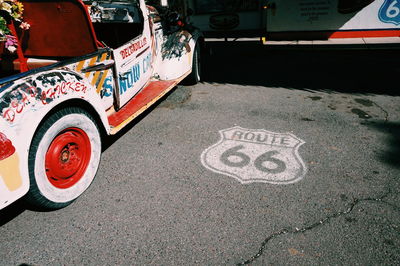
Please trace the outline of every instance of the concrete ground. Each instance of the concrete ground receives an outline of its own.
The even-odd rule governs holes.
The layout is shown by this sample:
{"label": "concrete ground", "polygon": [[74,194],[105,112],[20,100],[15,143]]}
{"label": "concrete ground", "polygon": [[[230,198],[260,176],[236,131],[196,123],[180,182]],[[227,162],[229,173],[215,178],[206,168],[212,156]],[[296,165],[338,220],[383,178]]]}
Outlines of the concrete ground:
{"label": "concrete ground", "polygon": [[239,264],[266,265],[397,265],[400,259],[400,97],[398,51],[377,50],[275,49],[251,43],[212,43],[211,55],[202,57],[204,80],[196,86],[180,86],[120,134],[105,140],[101,164],[96,179],[88,191],[69,207],[51,212],[29,211],[21,200],[0,212],[0,265],[98,265],[235,265]]}

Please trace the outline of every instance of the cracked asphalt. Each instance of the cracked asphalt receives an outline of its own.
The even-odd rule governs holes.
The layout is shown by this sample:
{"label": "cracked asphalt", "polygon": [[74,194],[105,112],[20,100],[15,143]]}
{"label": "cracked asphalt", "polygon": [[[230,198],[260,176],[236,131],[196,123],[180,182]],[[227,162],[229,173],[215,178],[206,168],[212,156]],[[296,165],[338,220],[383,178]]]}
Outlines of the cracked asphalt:
{"label": "cracked asphalt", "polygon": [[[116,136],[104,140],[104,150],[100,167],[95,181],[88,191],[69,207],[53,212],[29,211],[21,200],[0,212],[0,265],[163,265],[400,265],[400,120],[399,51],[373,50],[366,51],[348,50],[272,49],[249,43],[212,43],[210,56],[202,57],[204,81],[196,86],[179,86],[157,105]],[[289,132],[306,142],[297,150],[307,170],[302,179],[290,184],[251,183],[243,184],[230,176],[211,171],[202,164],[200,157],[202,152],[220,140],[219,131],[236,126],[247,129],[263,129],[270,132],[282,133]]]}

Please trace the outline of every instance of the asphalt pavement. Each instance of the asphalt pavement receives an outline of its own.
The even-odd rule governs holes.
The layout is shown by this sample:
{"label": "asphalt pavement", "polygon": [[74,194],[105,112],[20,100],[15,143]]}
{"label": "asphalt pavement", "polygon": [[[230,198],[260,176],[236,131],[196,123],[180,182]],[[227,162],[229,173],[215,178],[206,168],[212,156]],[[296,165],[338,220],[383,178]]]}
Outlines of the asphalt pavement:
{"label": "asphalt pavement", "polygon": [[22,200],[0,211],[0,265],[236,265],[240,264],[263,265],[398,265],[400,260],[400,120],[399,51],[379,50],[273,49],[250,43],[215,43],[208,46],[210,54],[202,56],[204,81],[194,86],[179,86],[159,103],[116,136],[105,139],[100,168],[93,184],[78,200],[68,207],[53,212],[42,212],[27,209]]}

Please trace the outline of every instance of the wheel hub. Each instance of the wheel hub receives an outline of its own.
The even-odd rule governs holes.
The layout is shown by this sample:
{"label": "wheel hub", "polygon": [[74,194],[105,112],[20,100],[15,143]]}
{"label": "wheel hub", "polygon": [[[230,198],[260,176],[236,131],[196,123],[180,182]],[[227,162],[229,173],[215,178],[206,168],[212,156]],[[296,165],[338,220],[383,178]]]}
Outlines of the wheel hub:
{"label": "wheel hub", "polygon": [[60,157],[61,162],[63,163],[67,163],[69,160],[70,156],[70,152],[68,150],[64,150],[66,151],[63,151]]}
{"label": "wheel hub", "polygon": [[86,133],[82,130],[78,128],[67,128],[58,134],[53,140],[46,153],[45,162],[46,175],[51,184],[58,188],[69,188],[78,182],[83,176],[89,164],[91,155],[91,150],[90,141]]}

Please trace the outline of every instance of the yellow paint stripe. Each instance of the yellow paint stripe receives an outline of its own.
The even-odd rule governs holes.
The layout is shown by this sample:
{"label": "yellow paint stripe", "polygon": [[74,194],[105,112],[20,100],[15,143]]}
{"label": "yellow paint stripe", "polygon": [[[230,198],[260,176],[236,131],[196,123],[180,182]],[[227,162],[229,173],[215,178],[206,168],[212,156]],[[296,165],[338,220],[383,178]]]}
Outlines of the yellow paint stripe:
{"label": "yellow paint stripe", "polygon": [[96,84],[97,80],[98,79],[101,72],[102,71],[97,71],[94,75],[94,77],[93,77],[91,85],[94,86]]}
{"label": "yellow paint stripe", "polygon": [[109,70],[105,70],[101,80],[97,87],[96,93],[97,92],[98,94],[101,90],[103,86],[105,80],[107,76]]}
{"label": "yellow paint stripe", "polygon": [[83,67],[86,61],[87,60],[82,60],[84,61],[81,61],[77,64],[76,69],[77,71],[81,71],[81,70]]}
{"label": "yellow paint stripe", "polygon": [[[91,59],[88,66],[91,66],[96,62],[97,58],[98,57],[95,57],[91,58]],[[86,78],[90,78],[89,77],[91,73],[92,72],[88,72],[85,74]]]}
{"label": "yellow paint stripe", "polygon": [[[95,85],[98,79],[101,72],[102,71],[97,71],[94,76],[92,80],[92,83],[91,83],[93,87]],[[106,58],[107,57],[107,53],[103,53],[101,56],[102,57],[98,57],[101,59],[97,62],[103,62]]]}
{"label": "yellow paint stripe", "polygon": [[108,53],[104,53],[101,55],[100,62],[101,62],[105,60],[107,56]]}

